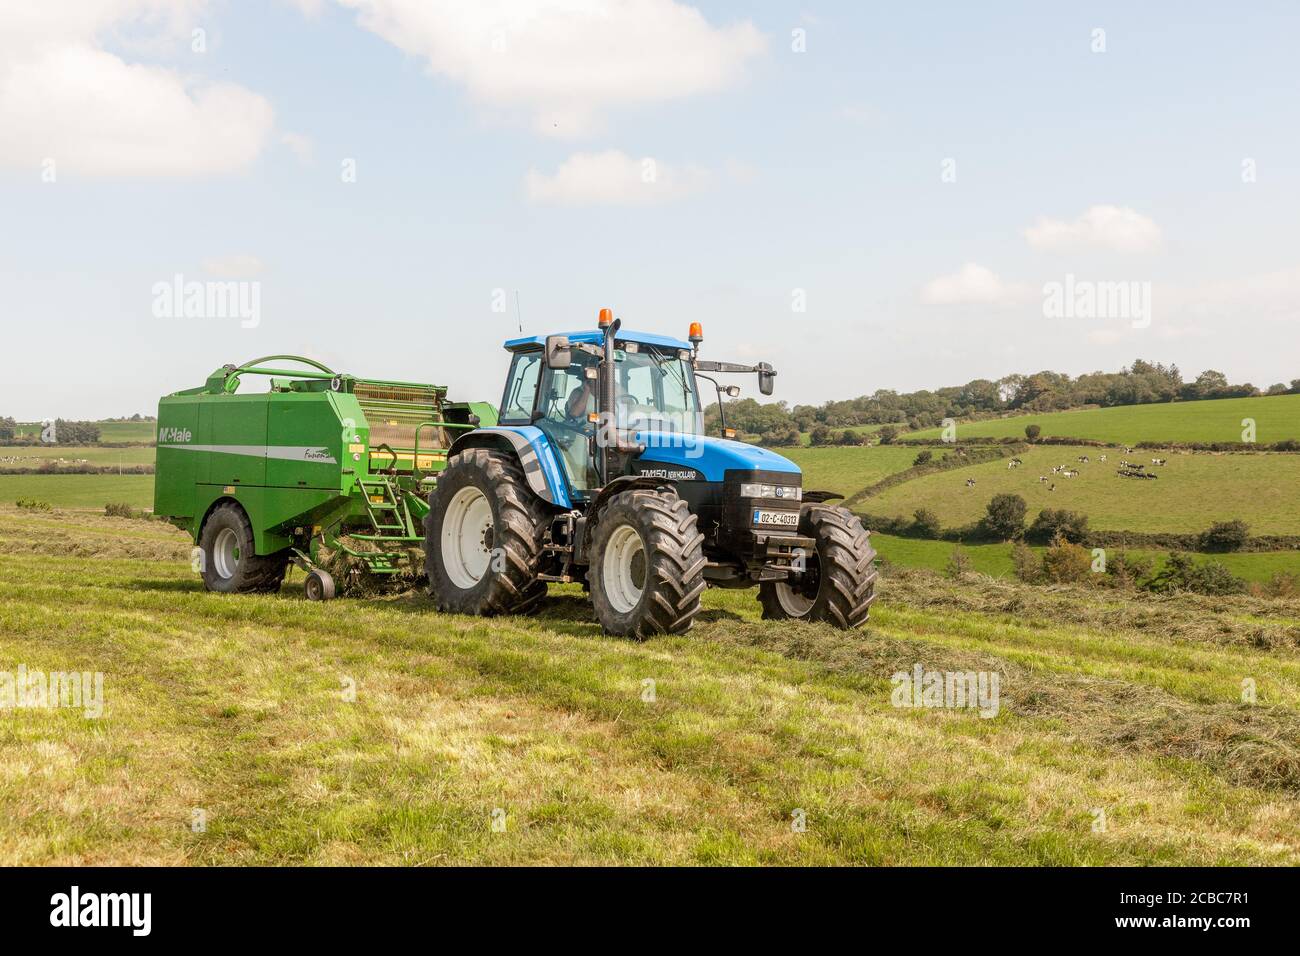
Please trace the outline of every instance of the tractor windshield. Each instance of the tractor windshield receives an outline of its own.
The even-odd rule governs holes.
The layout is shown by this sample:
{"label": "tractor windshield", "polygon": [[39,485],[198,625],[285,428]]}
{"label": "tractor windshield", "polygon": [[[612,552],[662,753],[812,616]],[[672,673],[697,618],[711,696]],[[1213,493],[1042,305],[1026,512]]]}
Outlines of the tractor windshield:
{"label": "tractor windshield", "polygon": [[623,428],[670,432],[688,435],[702,434],[702,421],[693,372],[689,360],[683,360],[678,350],[667,350],[638,345],[635,351],[628,351],[626,347],[616,352],[617,365],[618,425]]}

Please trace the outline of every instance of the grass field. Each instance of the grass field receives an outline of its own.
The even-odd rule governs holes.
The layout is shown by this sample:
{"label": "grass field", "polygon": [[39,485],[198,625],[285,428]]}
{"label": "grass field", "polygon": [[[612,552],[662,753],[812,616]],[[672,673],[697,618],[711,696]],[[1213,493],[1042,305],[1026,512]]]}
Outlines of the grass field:
{"label": "grass field", "polygon": [[[1111,449],[1106,463],[1100,463],[1098,448],[1040,445],[1021,454],[1022,467],[1010,471],[1002,460],[920,477],[858,502],[858,509],[872,514],[909,516],[921,506],[936,512],[945,527],[962,525],[980,518],[993,494],[1016,492],[1028,502],[1030,520],[1043,508],[1065,509],[1087,513],[1092,528],[1153,532],[1187,532],[1203,530],[1215,521],[1243,519],[1256,534],[1300,534],[1300,508],[1296,507],[1300,476],[1300,455],[1280,453],[1170,454],[1168,466],[1153,469],[1160,477],[1155,480],[1123,479],[1115,474],[1122,453]],[[1066,464],[1080,470],[1080,476],[1068,479],[1050,474],[1052,466]],[[1149,464],[1152,454],[1135,451],[1127,458]],[[1087,454],[1093,461],[1079,465],[1076,457]],[[965,487],[967,477],[976,479],[975,487]],[[1040,475],[1048,475],[1049,483],[1038,482]]]}
{"label": "grass field", "polygon": [[156,456],[154,446],[105,447],[101,446],[18,446],[0,447],[0,465],[7,467],[38,467],[46,461],[61,461],[65,464],[74,464],[82,461],[94,465],[154,465]]}
{"label": "grass field", "polygon": [[836,491],[848,498],[858,491],[892,474],[910,468],[919,449],[896,446],[877,446],[866,447],[777,448],[773,450],[795,462],[804,473],[803,486],[807,489]]}
{"label": "grass field", "polygon": [[[867,630],[845,634],[824,626],[761,623],[751,592],[708,592],[705,613],[689,636],[636,643],[602,637],[576,587],[554,589],[540,618],[489,621],[437,614],[420,594],[319,605],[301,600],[299,574],[279,596],[225,598],[203,593],[189,567],[187,539],[161,525],[74,514],[31,516],[0,506],[0,670],[93,671],[104,674],[104,716],[88,720],[80,710],[15,709],[0,715],[0,864],[342,864],[557,863],[840,864],[1300,864],[1300,603],[1159,598],[1030,589],[977,577],[954,583],[917,571],[889,577]],[[968,710],[894,708],[891,674],[925,668],[999,673],[999,714],[987,720]],[[1258,705],[1240,702],[1245,675],[1257,681]],[[206,830],[192,830],[195,809],[206,814]]]}
{"label": "grass field", "polygon": [[[1024,429],[1031,424],[1039,424],[1045,437],[1064,437],[1130,444],[1141,441],[1194,442],[1242,442],[1243,419],[1252,418],[1256,424],[1256,442],[1272,443],[1288,439],[1300,439],[1300,395],[1278,396],[1130,406],[1019,416],[1010,418],[957,424],[957,438],[990,437],[1024,437]],[[906,434],[910,438],[940,438],[942,429],[935,428]]]}
{"label": "grass field", "polygon": [[[905,567],[944,571],[948,566],[954,547],[952,542],[911,538],[875,533],[871,538],[881,557]],[[1249,582],[1267,582],[1277,573],[1300,575],[1300,552],[1284,551],[1203,555],[1196,556],[1198,561],[1212,560],[1223,564],[1235,575]],[[998,577],[1012,577],[1013,573],[1010,544],[975,544],[961,546],[974,572]],[[1168,553],[1128,548],[1127,553],[1134,556],[1151,558],[1157,570],[1163,563]],[[1032,550],[1041,551],[1041,547],[1034,546]]]}
{"label": "grass field", "polygon": [[34,498],[59,508],[101,511],[106,503],[125,503],[140,509],[152,509],[154,475],[108,475],[0,475],[0,504],[11,506],[19,498]]}
{"label": "grass field", "polygon": [[[101,431],[100,440],[106,442],[151,442],[155,440],[157,424],[149,421],[135,422],[97,422]],[[21,434],[40,435],[42,428],[41,423],[20,423],[17,430]]]}

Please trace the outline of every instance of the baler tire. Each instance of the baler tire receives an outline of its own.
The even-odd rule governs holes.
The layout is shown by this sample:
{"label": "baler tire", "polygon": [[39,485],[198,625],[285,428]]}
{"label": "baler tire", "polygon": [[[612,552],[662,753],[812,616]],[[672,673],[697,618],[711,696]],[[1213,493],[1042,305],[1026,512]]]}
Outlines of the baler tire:
{"label": "baler tire", "polygon": [[[529,614],[537,611],[547,593],[547,583],[538,579],[543,555],[543,536],[551,518],[547,506],[530,488],[519,461],[512,455],[484,448],[470,448],[455,455],[448,463],[429,498],[430,510],[424,521],[426,569],[431,594],[439,611],[474,615]],[[457,494],[470,486],[477,489],[487,501],[491,511],[492,548],[501,548],[499,571],[490,564],[476,583],[466,588],[452,580],[444,563],[442,532],[447,511]]]}
{"label": "baler tire", "polygon": [[[287,550],[259,557],[255,552],[255,540],[252,526],[243,508],[236,503],[228,502],[217,507],[208,517],[204,523],[199,540],[203,558],[202,575],[205,589],[217,593],[273,593],[280,589],[289,564],[289,556]],[[234,560],[234,567],[226,567],[225,558],[217,558],[216,549],[224,531],[232,534],[239,554]]]}
{"label": "baler tire", "polygon": [[304,583],[304,594],[308,601],[324,601],[333,599],[336,595],[336,587],[333,577],[327,572],[319,568],[309,571]]}
{"label": "baler tire", "polygon": [[816,542],[818,581],[816,596],[797,595],[797,600],[792,600],[794,589],[785,582],[765,582],[760,585],[759,596],[763,619],[821,621],[845,630],[857,628],[868,620],[870,605],[875,600],[876,553],[870,542],[870,532],[863,527],[860,519],[845,508],[837,506],[809,505],[802,512],[799,531]]}
{"label": "baler tire", "polygon": [[[656,634],[681,634],[688,631],[700,609],[700,598],[707,585],[704,576],[703,534],[698,530],[698,518],[672,488],[634,489],[615,495],[601,511],[592,538],[588,577],[592,602],[598,621],[607,634],[643,638]],[[628,579],[621,583],[621,552],[626,551],[634,563],[638,549],[641,557],[641,587],[636,588],[630,563]]]}

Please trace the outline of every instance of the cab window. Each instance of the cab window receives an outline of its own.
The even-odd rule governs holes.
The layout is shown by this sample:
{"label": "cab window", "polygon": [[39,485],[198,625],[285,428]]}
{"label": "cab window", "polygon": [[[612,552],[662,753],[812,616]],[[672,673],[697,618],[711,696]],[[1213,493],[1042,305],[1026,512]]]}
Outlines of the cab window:
{"label": "cab window", "polygon": [[581,494],[599,485],[594,460],[594,439],[597,425],[590,419],[597,412],[597,380],[594,376],[599,361],[593,357],[580,353],[573,356],[572,363],[567,369],[549,369],[543,374],[538,406],[541,416],[536,423],[559,451],[571,489]]}
{"label": "cab window", "polygon": [[516,353],[508,376],[499,419],[503,423],[529,423],[531,419],[542,361],[542,354],[538,351]]}

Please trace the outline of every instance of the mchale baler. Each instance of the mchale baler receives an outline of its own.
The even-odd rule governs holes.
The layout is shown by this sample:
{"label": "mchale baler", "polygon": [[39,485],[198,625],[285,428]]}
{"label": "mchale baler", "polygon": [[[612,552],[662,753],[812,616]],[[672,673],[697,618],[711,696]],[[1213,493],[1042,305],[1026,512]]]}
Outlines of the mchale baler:
{"label": "mchale baler", "polygon": [[[240,593],[278,591],[291,562],[307,571],[305,590],[310,599],[326,599],[335,595],[336,583],[326,567],[346,566],[356,575],[394,576],[411,567],[410,554],[421,547],[428,498],[455,434],[497,421],[491,404],[447,402],[444,386],[361,378],[336,372],[310,359],[278,354],[216,369],[203,386],[168,395],[159,402],[154,512],[189,533],[200,551],[199,566],[207,590]],[[238,393],[243,377],[270,376],[269,392]],[[286,370],[263,365],[282,360],[306,365],[306,370]]]}

